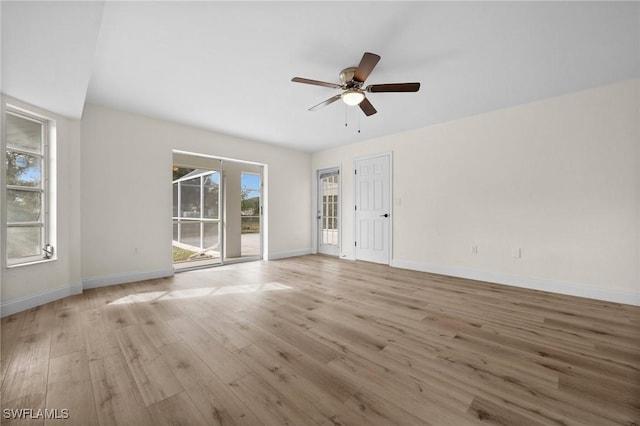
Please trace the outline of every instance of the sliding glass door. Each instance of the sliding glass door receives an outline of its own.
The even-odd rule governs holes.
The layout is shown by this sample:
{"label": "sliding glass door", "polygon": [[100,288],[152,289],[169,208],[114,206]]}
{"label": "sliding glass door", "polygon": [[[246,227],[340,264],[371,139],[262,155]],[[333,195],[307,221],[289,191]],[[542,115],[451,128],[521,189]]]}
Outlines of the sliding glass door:
{"label": "sliding glass door", "polygon": [[220,263],[222,259],[221,252],[221,238],[222,234],[221,209],[220,172],[216,170],[194,169],[174,166],[173,197],[173,242],[172,247],[174,264],[181,264],[189,262],[197,262],[201,265]]}
{"label": "sliding glass door", "polygon": [[206,266],[228,262],[262,259],[263,242],[262,238],[263,198],[263,165],[178,153],[174,153],[173,182],[173,240],[172,245],[174,268],[181,269]]}
{"label": "sliding glass door", "polygon": [[224,160],[223,164],[224,172],[224,197],[225,261],[256,259],[261,258],[262,250],[262,166],[248,163],[232,162]]}

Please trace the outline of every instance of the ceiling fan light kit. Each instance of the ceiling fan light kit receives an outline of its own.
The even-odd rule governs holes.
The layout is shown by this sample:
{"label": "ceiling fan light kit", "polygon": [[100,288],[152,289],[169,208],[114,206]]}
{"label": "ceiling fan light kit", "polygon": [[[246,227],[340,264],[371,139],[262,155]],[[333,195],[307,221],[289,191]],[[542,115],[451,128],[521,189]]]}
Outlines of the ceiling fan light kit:
{"label": "ceiling fan light kit", "polygon": [[292,79],[293,82],[308,84],[344,90],[342,94],[336,95],[310,108],[309,111],[315,111],[340,99],[347,105],[352,106],[358,105],[365,115],[369,116],[375,114],[377,111],[366,97],[365,92],[371,93],[398,92],[417,92],[421,84],[417,82],[411,83],[375,84],[363,87],[364,82],[380,59],[380,56],[369,52],[365,52],[358,66],[345,68],[340,72],[339,76],[341,84],[332,83],[298,77]]}
{"label": "ceiling fan light kit", "polygon": [[363,92],[357,89],[349,89],[343,93],[341,97],[344,103],[350,106],[354,106],[360,104],[364,100],[365,96]]}

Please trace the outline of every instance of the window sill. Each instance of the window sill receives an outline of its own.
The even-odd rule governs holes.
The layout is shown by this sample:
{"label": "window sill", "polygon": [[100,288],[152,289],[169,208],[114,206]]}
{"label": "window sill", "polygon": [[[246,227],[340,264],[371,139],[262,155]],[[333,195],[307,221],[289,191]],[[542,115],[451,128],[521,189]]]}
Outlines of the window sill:
{"label": "window sill", "polygon": [[44,259],[26,262],[24,263],[9,264],[5,267],[8,269],[18,268],[23,267],[54,262],[58,259],[56,258],[53,258],[49,259]]}

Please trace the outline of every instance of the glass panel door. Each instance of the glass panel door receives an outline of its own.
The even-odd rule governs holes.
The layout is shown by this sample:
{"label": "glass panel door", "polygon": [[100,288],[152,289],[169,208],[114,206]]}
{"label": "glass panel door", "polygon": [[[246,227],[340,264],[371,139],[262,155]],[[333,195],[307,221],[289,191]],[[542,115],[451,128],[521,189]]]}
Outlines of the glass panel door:
{"label": "glass panel door", "polygon": [[173,240],[172,244],[174,267],[178,268],[198,266],[222,262],[221,249],[220,172],[215,170],[189,168],[173,166]]}
{"label": "glass panel door", "polygon": [[257,173],[243,172],[241,174],[241,257],[257,257],[261,255],[261,211],[262,207],[261,198],[261,175]]}
{"label": "glass panel door", "polygon": [[336,256],[339,254],[339,213],[340,183],[339,168],[318,171],[318,252]]}
{"label": "glass panel door", "polygon": [[263,167],[260,165],[223,160],[224,184],[224,214],[225,232],[224,236],[225,248],[224,262],[260,259],[262,255],[262,177]]}

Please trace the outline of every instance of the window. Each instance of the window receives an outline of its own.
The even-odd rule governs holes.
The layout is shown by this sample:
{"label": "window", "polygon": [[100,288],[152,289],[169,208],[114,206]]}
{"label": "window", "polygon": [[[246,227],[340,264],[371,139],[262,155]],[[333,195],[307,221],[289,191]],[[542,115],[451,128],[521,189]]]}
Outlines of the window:
{"label": "window", "polygon": [[12,265],[32,262],[53,257],[53,248],[50,243],[49,210],[49,183],[48,174],[50,122],[43,118],[13,109],[7,109],[6,118],[6,161],[7,233],[6,250],[8,265]]}

